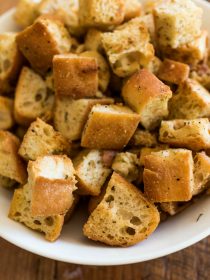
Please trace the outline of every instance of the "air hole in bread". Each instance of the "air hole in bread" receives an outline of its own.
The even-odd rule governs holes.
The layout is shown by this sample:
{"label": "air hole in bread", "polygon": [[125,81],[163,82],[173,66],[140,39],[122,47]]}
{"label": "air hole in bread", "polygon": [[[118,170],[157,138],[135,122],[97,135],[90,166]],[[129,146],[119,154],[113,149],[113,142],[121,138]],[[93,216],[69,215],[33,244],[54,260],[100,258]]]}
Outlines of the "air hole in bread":
{"label": "air hole in bread", "polygon": [[130,221],[130,223],[132,223],[134,225],[140,225],[141,224],[141,220],[136,216],[133,216]]}
{"label": "air hole in bread", "polygon": [[19,212],[15,212],[14,216],[16,217],[20,217],[21,215],[21,213]]}
{"label": "air hole in bread", "polygon": [[114,201],[114,197],[111,195],[109,195],[106,199],[107,204],[108,203],[112,203],[110,202]]}
{"label": "air hole in bread", "polygon": [[35,96],[35,101],[37,101],[37,102],[41,100],[42,99],[42,95],[39,93],[38,92]]}
{"label": "air hole in bread", "polygon": [[134,228],[130,227],[128,227],[127,226],[126,231],[129,235],[135,235],[136,232]]}
{"label": "air hole in bread", "polygon": [[110,233],[109,235],[108,233],[107,238],[111,240],[114,239],[114,235],[113,237]]}
{"label": "air hole in bread", "polygon": [[41,222],[37,220],[34,220],[34,224],[39,225],[41,225]]}
{"label": "air hole in bread", "polygon": [[47,226],[48,225],[49,226],[53,226],[54,222],[53,218],[51,217],[46,217],[48,218],[44,218],[46,219],[44,220]]}
{"label": "air hole in bread", "polygon": [[114,185],[111,189],[114,193],[115,190],[115,187]]}
{"label": "air hole in bread", "polygon": [[182,124],[180,121],[179,123],[175,123],[173,127],[175,131],[176,130],[183,128],[186,124],[186,122],[182,122]]}

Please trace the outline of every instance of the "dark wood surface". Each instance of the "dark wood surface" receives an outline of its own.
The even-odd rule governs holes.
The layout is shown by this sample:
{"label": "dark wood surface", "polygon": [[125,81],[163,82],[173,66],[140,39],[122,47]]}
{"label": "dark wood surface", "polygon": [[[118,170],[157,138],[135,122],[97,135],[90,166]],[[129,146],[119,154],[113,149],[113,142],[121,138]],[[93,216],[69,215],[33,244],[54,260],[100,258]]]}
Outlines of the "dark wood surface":
{"label": "dark wood surface", "polygon": [[[84,266],[63,263],[44,258],[25,251],[13,245],[12,245],[0,238],[0,280],[210,280],[210,237],[191,247],[179,252],[160,259],[132,265],[108,267]],[[0,0],[0,14],[14,5],[18,0]]]}

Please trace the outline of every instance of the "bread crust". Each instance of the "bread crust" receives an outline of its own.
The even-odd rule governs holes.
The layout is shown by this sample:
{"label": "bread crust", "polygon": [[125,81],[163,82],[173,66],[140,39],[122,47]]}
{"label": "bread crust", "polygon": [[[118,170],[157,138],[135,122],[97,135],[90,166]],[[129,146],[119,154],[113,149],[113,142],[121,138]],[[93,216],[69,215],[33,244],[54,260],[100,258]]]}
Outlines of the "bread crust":
{"label": "bread crust", "polygon": [[14,105],[14,101],[11,99],[6,97],[0,96],[0,130],[7,130],[13,127],[14,123],[13,110]]}

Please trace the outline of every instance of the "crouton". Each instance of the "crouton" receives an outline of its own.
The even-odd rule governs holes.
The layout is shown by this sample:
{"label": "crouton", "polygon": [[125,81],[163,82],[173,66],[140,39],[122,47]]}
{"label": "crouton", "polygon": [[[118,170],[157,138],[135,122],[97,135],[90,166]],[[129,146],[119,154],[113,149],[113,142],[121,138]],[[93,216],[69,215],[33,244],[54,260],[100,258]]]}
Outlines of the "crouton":
{"label": "crouton", "polygon": [[126,146],[133,135],[139,123],[140,116],[134,113],[127,107],[119,105],[95,105],[92,109],[82,135],[81,146],[86,148],[95,149],[103,149],[116,150],[124,148]]}
{"label": "crouton", "polygon": [[21,72],[16,89],[15,93],[14,112],[15,119],[17,123],[24,126],[28,126],[31,122],[35,121],[38,116],[45,121],[49,121],[52,117],[52,113],[54,101],[54,96],[52,91],[48,89],[46,84],[42,77],[37,74],[32,70],[30,68],[24,67]]}
{"label": "crouton", "polygon": [[36,217],[60,215],[65,214],[69,209],[72,205],[74,200],[73,191],[76,190],[76,181],[74,176],[75,172],[73,165],[70,159],[66,156],[60,156],[46,156],[37,158],[36,161],[30,161],[28,165],[28,183],[31,189],[31,194],[30,192],[31,200],[31,214]]}
{"label": "crouton", "polygon": [[132,182],[136,181],[138,179],[139,175],[139,160],[136,154],[134,154],[129,152],[125,152],[123,153],[118,153],[115,158],[112,165],[112,169],[126,179],[127,181]]}
{"label": "crouton", "polygon": [[180,46],[176,48],[167,47],[161,48],[162,57],[163,56],[169,58],[176,61],[183,62],[183,63],[191,65],[191,66],[196,65],[200,62],[206,59],[207,55],[208,39],[208,32],[205,30],[203,30],[200,35],[190,42],[186,44]]}
{"label": "crouton", "polygon": [[185,83],[180,84],[176,94],[174,95],[173,96],[169,103],[169,109],[170,113],[169,115],[169,119],[193,119],[205,117],[209,117],[210,115],[210,96],[208,91],[200,84],[194,80],[190,79],[189,79],[184,82]]}
{"label": "crouton", "polygon": [[38,119],[31,124],[29,128],[24,137],[19,150],[19,155],[26,160],[35,160],[41,156],[50,155],[69,154],[70,150],[70,144],[64,136],[58,132],[56,132],[52,126],[44,122],[40,119]]}
{"label": "crouton", "polygon": [[150,61],[154,58],[154,50],[153,45],[149,43],[150,37],[148,31],[145,25],[140,18],[135,18],[130,21],[124,24],[119,27],[113,32],[109,32],[102,34],[102,43],[109,60],[112,69],[115,74],[121,77],[126,77],[131,75],[141,68],[139,67],[148,65]]}
{"label": "crouton", "polygon": [[104,0],[79,0],[79,21],[82,26],[89,27],[96,27],[102,29],[108,29],[120,24],[123,22],[125,15],[125,4],[124,0],[114,0],[110,1]]}
{"label": "crouton", "polygon": [[183,149],[169,149],[164,151],[154,152],[151,154],[144,157],[144,161],[145,167],[143,175],[144,187],[145,194],[148,198],[150,200],[154,202],[166,202],[187,201],[191,200],[193,191],[194,183],[193,171],[194,165],[192,155],[192,151],[187,150]]}
{"label": "crouton", "polygon": [[209,157],[203,152],[199,153],[198,152],[194,158],[194,182],[193,195],[197,195],[202,192],[207,188],[210,186],[210,157]]}
{"label": "crouton", "polygon": [[95,97],[97,93],[98,87],[98,66],[96,58],[88,57],[78,56],[74,54],[67,54],[65,55],[56,55],[53,60],[53,68],[54,76],[55,90],[57,95],[65,95],[75,99],[78,99],[86,97]]}
{"label": "crouton", "polygon": [[153,14],[146,14],[142,16],[137,18],[134,20],[142,22],[146,27],[149,33],[150,37],[150,41],[153,45],[155,48],[157,44],[156,37],[156,35],[154,19]]}
{"label": "crouton", "polygon": [[32,24],[38,16],[39,15],[38,10],[39,2],[42,0],[19,0],[18,2],[14,16],[14,18],[17,24],[23,28],[25,28]]}
{"label": "crouton", "polygon": [[2,187],[11,187],[16,183],[24,184],[26,182],[27,174],[24,163],[22,161],[18,154],[18,150],[20,145],[20,142],[18,138],[14,135],[8,132],[4,131],[0,131],[0,177],[1,175],[0,183]]}
{"label": "crouton", "polygon": [[168,102],[172,95],[170,88],[163,83],[154,75],[147,70],[146,69],[142,69],[129,78],[122,88],[122,96],[125,102],[129,106],[136,112],[140,115],[140,123],[147,129],[153,129],[159,125],[162,119],[168,116]]}
{"label": "crouton", "polygon": [[54,55],[59,54],[66,53],[70,51],[71,45],[71,40],[70,36],[68,32],[65,28],[62,22],[55,17],[49,15],[45,15],[47,16],[42,16],[37,19],[34,24],[28,27],[17,35],[16,39],[18,46],[20,50],[30,63],[33,69],[42,74],[46,73],[52,66],[52,62]]}
{"label": "crouton", "polygon": [[171,60],[167,59],[165,59],[161,65],[161,66],[157,74],[158,78],[164,81],[169,83],[178,84],[178,85],[188,79],[190,71],[190,67],[186,64]]}
{"label": "crouton", "polygon": [[90,28],[87,32],[85,39],[84,45],[86,50],[91,51],[95,51],[100,53],[103,51],[102,40],[101,34],[102,36],[103,32],[94,28]]}
{"label": "crouton", "polygon": [[17,47],[16,40],[17,33],[12,33],[6,32],[8,33],[4,33],[0,34],[0,93],[6,93],[10,91],[11,91],[11,87],[14,86],[22,66],[23,60],[23,58],[20,52]]}
{"label": "crouton", "polygon": [[[78,181],[77,186],[78,188],[77,193],[81,195],[88,195],[97,196],[101,193],[101,189],[107,178],[111,173],[111,170],[112,160],[110,160],[110,164],[107,164],[107,163],[103,161],[104,155],[104,154],[109,153],[110,153],[109,151],[87,150],[83,150],[73,161],[76,173],[76,177]],[[113,159],[115,154],[111,152],[112,158]]]}
{"label": "crouton", "polygon": [[120,246],[125,247],[133,245],[147,238],[156,228],[160,220],[159,213],[155,207],[146,199],[138,189],[116,173],[114,173],[109,181],[105,196],[90,216],[83,228],[84,235],[93,240],[102,242],[112,246]]}
{"label": "crouton", "polygon": [[7,130],[13,127],[14,123],[13,111],[14,103],[12,99],[6,97],[0,96],[0,130]]}
{"label": "crouton", "polygon": [[196,6],[197,5],[190,0],[183,1],[181,0],[177,0],[175,1],[170,1],[157,6],[154,10],[154,16],[158,42],[159,46],[169,46],[173,48],[176,48],[182,45],[193,41],[195,37],[200,35],[201,31],[202,17],[202,9]]}
{"label": "crouton", "polygon": [[54,117],[54,125],[56,129],[60,132],[68,139],[72,141],[75,140],[79,140],[81,137],[83,129],[88,118],[88,116],[93,106],[97,104],[111,104],[115,102],[112,98],[90,99],[83,99],[73,100],[68,97],[64,96],[56,96],[55,108]]}
{"label": "crouton", "polygon": [[196,151],[210,148],[210,136],[209,132],[210,124],[207,118],[202,119],[186,120],[182,120],[162,121],[159,134],[160,135],[159,140],[164,143],[169,144],[170,146],[187,148]]}
{"label": "crouton", "polygon": [[129,141],[130,146],[139,147],[139,146],[146,147],[152,147],[157,145],[158,143],[157,138],[155,133],[152,133],[148,131],[141,129],[137,129],[130,141],[130,143]]}
{"label": "crouton", "polygon": [[106,92],[107,89],[110,81],[110,69],[108,64],[105,58],[99,53],[95,51],[88,51],[81,53],[80,56],[85,57],[89,57],[96,58],[98,67],[98,86],[100,91],[102,92]]}
{"label": "crouton", "polygon": [[140,1],[136,0],[124,0],[125,2],[125,21],[127,21],[133,18],[140,16],[142,12],[142,3],[141,5]]}
{"label": "crouton", "polygon": [[31,229],[34,230],[44,233],[45,235],[46,240],[53,242],[54,241],[59,237],[63,226],[64,220],[64,215],[60,215],[41,217],[34,217],[31,215],[30,208],[30,201],[26,199],[24,191],[24,188],[20,188],[16,190],[15,190],[11,204],[9,214],[9,218],[13,220],[24,224]]}
{"label": "crouton", "polygon": [[191,202],[162,202],[164,203],[160,203],[160,208],[165,212],[172,216],[173,216],[181,212],[191,205]]}
{"label": "crouton", "polygon": [[144,160],[144,157],[153,153],[153,152],[157,152],[165,150],[166,150],[170,147],[167,145],[160,145],[156,146],[151,148],[152,147],[145,147],[141,148],[140,152],[139,161],[140,166],[143,166],[143,168],[145,164]]}
{"label": "crouton", "polygon": [[210,66],[204,63],[196,65],[196,67],[192,69],[191,74],[190,72],[190,77],[198,82],[204,87],[208,90],[210,90]]}

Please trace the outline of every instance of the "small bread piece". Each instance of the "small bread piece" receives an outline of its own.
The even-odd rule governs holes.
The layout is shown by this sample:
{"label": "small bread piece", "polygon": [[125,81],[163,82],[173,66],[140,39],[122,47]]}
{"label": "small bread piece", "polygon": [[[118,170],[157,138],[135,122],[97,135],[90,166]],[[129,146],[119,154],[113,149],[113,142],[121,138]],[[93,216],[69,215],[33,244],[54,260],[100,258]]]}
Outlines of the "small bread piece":
{"label": "small bread piece", "polygon": [[150,130],[153,129],[159,125],[162,119],[168,116],[168,102],[172,95],[170,88],[160,81],[156,76],[144,68],[129,78],[122,88],[122,96],[125,102],[136,112],[140,115],[140,122],[145,128]]}
{"label": "small bread piece", "polygon": [[177,48],[181,45],[188,43],[194,40],[195,37],[200,35],[201,31],[202,17],[203,10],[190,0],[177,0],[175,1],[169,1],[155,7],[154,12],[154,16],[157,35],[158,43],[160,47],[169,46],[173,48]]}
{"label": "small bread piece", "polygon": [[70,142],[60,133],[55,131],[52,126],[44,122],[40,119],[38,119],[31,124],[29,128],[24,137],[19,150],[19,154],[26,160],[35,160],[41,156],[50,155],[69,154],[70,148]]}
{"label": "small bread piece", "polygon": [[30,68],[24,67],[21,72],[15,93],[14,114],[16,122],[21,125],[26,126],[30,125],[31,122],[35,121],[38,116],[45,121],[49,121],[52,117],[52,113],[54,101],[54,96],[52,91],[48,89],[46,84],[42,77],[37,74],[32,70]]}
{"label": "small bread piece", "polygon": [[190,71],[190,67],[186,64],[171,60],[167,59],[165,59],[161,65],[161,66],[157,74],[158,78],[166,82],[172,83],[174,84],[178,84],[178,85],[188,79]]}
{"label": "small bread piece", "polygon": [[160,204],[160,208],[165,212],[172,216],[173,216],[181,212],[187,208],[187,207],[191,205],[191,202],[164,202]]}
{"label": "small bread piece", "polygon": [[23,57],[18,49],[16,42],[16,39],[17,33],[7,32],[8,33],[4,33],[0,34],[0,94],[9,92],[16,81],[22,66],[23,61]]}
{"label": "small bread piece", "polygon": [[186,120],[182,120],[162,121],[159,133],[159,140],[164,143],[168,144],[175,147],[186,148],[197,151],[210,148],[210,133],[209,135],[210,123],[206,117],[202,119]]}
{"label": "small bread piece", "polygon": [[38,10],[39,2],[42,0],[19,0],[18,2],[14,16],[14,18],[17,24],[23,28],[25,28],[32,24],[38,16],[39,15]]}
{"label": "small bread piece", "polygon": [[129,141],[130,146],[139,147],[139,146],[146,147],[152,147],[157,145],[158,143],[157,139],[156,134],[142,129],[137,129],[130,141],[130,143]]}
{"label": "small bread piece", "polygon": [[141,15],[142,11],[142,5],[139,0],[124,0],[125,2],[125,21],[127,21],[133,18],[138,17]]}
{"label": "small bread piece", "polygon": [[206,59],[207,55],[208,45],[208,32],[205,30],[203,30],[200,35],[190,42],[186,44],[180,46],[176,48],[167,47],[161,48],[162,55],[165,57],[191,65],[196,65],[200,62]]}
{"label": "small bread piece", "polygon": [[63,55],[56,55],[53,60],[53,68],[54,76],[55,90],[57,95],[65,95],[75,99],[78,99],[88,97],[95,97],[97,93],[98,87],[98,66],[96,58],[79,56],[74,54],[67,54]]}
{"label": "small bread piece", "polygon": [[30,63],[33,69],[42,74],[45,74],[52,66],[52,62],[54,55],[59,54],[66,53],[70,51],[71,45],[71,39],[69,34],[62,22],[55,17],[50,15],[46,15],[40,17],[36,20],[34,24],[28,27],[17,35],[16,41],[20,50]]}
{"label": "small bread piece", "polygon": [[198,82],[204,87],[208,90],[210,90],[210,66],[204,63],[200,64],[199,64],[193,69],[192,70],[190,74],[190,77]]}
{"label": "small bread piece", "polygon": [[18,150],[20,145],[20,142],[18,138],[14,135],[9,132],[4,131],[0,131],[0,177],[1,175],[0,183],[2,187],[9,187],[13,186],[16,182],[23,184],[26,182],[27,174],[24,164],[18,154]]}
{"label": "small bread piece", "polygon": [[150,44],[150,36],[148,31],[145,25],[141,20],[141,18],[135,18],[120,26],[113,32],[109,32],[102,34],[102,43],[108,58],[111,66],[114,73],[120,77],[126,77],[131,75],[140,69],[140,67],[148,65],[150,61],[154,58],[154,49],[152,44]]}
{"label": "small bread piece", "polygon": [[40,157],[35,161],[30,161],[28,165],[28,183],[31,189],[31,214],[37,217],[57,215],[64,214],[71,208],[74,199],[73,192],[76,188],[75,171],[72,163],[70,159],[66,156],[60,156],[48,156]]}
{"label": "small bread piece", "polygon": [[112,246],[120,246],[125,247],[133,245],[147,238],[156,228],[160,220],[159,212],[143,195],[135,186],[131,184],[122,177],[114,172],[108,184],[105,195],[100,203],[92,213],[83,228],[84,235],[93,240],[102,242]]}
{"label": "small bread piece", "polygon": [[115,150],[122,149],[126,146],[133,135],[139,123],[140,116],[136,114],[127,107],[119,105],[95,105],[92,109],[82,135],[81,146],[86,148],[95,149],[102,149]]}
{"label": "small bread piece", "polygon": [[104,57],[99,53],[95,51],[88,51],[81,53],[80,56],[85,57],[91,57],[96,59],[98,67],[98,83],[99,89],[102,93],[106,92],[107,89],[110,81],[110,69],[109,65]]}
{"label": "small bread piece", "polygon": [[140,151],[139,162],[140,166],[144,166],[145,165],[144,158],[144,157],[153,153],[153,152],[157,152],[165,150],[166,150],[170,147],[167,145],[158,145],[152,148],[148,147],[143,147]]}
{"label": "small bread piece", "polygon": [[68,139],[72,141],[81,139],[82,132],[86,122],[87,122],[88,116],[93,106],[97,104],[111,104],[115,102],[112,98],[90,99],[82,99],[74,100],[68,97],[64,96],[56,96],[55,108],[54,117],[54,125],[56,129],[60,132]]}
{"label": "small bread piece", "polygon": [[91,51],[95,51],[100,53],[103,52],[102,40],[102,36],[101,35],[103,34],[102,31],[99,30],[94,28],[90,28],[87,32],[85,39],[84,45],[86,50]]}
{"label": "small bread piece", "polygon": [[110,164],[108,164],[103,160],[104,158],[104,154],[109,153],[111,153],[113,159],[115,154],[110,152],[111,151],[88,150],[83,150],[73,161],[74,166],[76,173],[76,177],[78,181],[77,186],[78,188],[77,193],[81,195],[88,195],[97,196],[100,194],[102,186],[103,186],[107,178],[111,173],[111,167],[112,161],[111,159]]}
{"label": "small bread piece", "polygon": [[180,84],[176,94],[174,95],[173,96],[169,103],[169,110],[170,112],[169,119],[193,119],[205,117],[210,117],[210,96],[208,91],[200,84],[196,81],[191,79],[187,79],[184,83]]}
{"label": "small bread piece", "polygon": [[136,181],[139,177],[139,160],[136,154],[128,152],[123,152],[125,153],[118,153],[115,158],[112,165],[112,169],[126,179],[127,181],[132,182]]}
{"label": "small bread piece", "polygon": [[209,157],[203,152],[199,153],[198,152],[194,158],[194,182],[193,195],[197,195],[202,192],[207,188],[209,187],[210,179],[210,157]]}
{"label": "small bread piece", "polygon": [[7,130],[13,127],[14,123],[13,111],[14,103],[12,99],[6,97],[0,96],[0,130]]}
{"label": "small bread piece", "polygon": [[38,232],[43,232],[45,235],[46,240],[53,242],[54,241],[59,237],[64,223],[64,215],[49,216],[43,217],[33,217],[30,212],[30,202],[25,196],[24,190],[25,189],[22,188],[15,190],[11,204],[9,214],[9,218],[15,221],[25,224],[25,225],[33,230],[40,231]]}
{"label": "small bread piece", "polygon": [[96,27],[102,29],[108,29],[113,28],[113,27],[122,23],[124,19],[125,13],[125,1],[123,0],[79,0],[79,21],[82,26],[89,27]]}
{"label": "small bread piece", "polygon": [[192,155],[192,151],[187,150],[183,149],[169,149],[164,151],[154,152],[149,155],[144,157],[144,161],[145,167],[143,175],[144,186],[144,190],[146,195],[148,199],[154,202],[166,202],[187,201],[191,200],[193,191],[194,184],[194,180],[193,173],[194,165]]}

